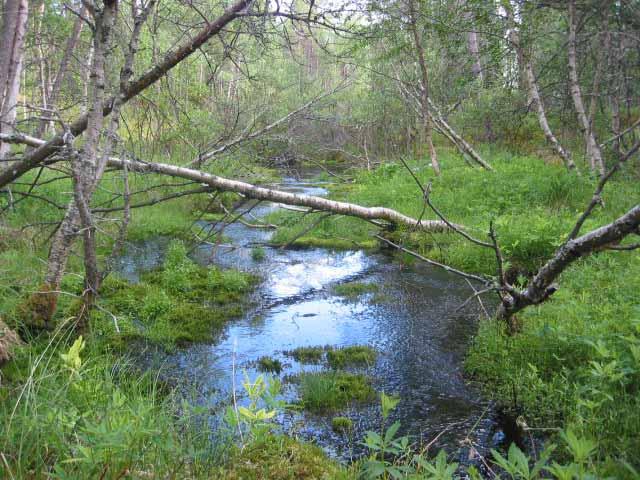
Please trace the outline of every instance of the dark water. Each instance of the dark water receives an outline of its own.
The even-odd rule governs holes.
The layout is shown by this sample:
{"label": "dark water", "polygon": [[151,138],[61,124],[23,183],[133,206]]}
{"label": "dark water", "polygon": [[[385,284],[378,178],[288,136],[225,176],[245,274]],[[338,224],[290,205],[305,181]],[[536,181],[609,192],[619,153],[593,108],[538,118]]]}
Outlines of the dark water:
{"label": "dark water", "polygon": [[[433,446],[455,450],[472,442],[480,452],[491,446],[500,435],[496,428],[491,407],[463,376],[462,361],[471,337],[475,331],[478,312],[472,306],[463,313],[455,313],[456,309],[472,292],[464,280],[423,264],[404,266],[383,253],[313,249],[300,250],[265,248],[265,259],[253,261],[251,253],[256,244],[269,241],[271,230],[249,228],[237,223],[224,227],[224,235],[230,242],[216,247],[202,243],[193,252],[193,258],[201,264],[215,264],[258,273],[263,280],[255,296],[255,305],[242,319],[229,323],[217,343],[191,346],[163,360],[163,371],[196,391],[198,403],[221,411],[231,397],[234,383],[240,386],[245,372],[251,379],[260,374],[253,365],[256,360],[265,355],[280,359],[285,366],[282,374],[285,398],[293,402],[298,397],[294,385],[286,378],[303,370],[316,370],[323,367],[299,364],[283,353],[301,346],[367,344],[379,351],[376,363],[365,371],[372,376],[376,390],[400,395],[401,400],[391,419],[400,420],[404,431],[425,444],[437,438]],[[359,443],[367,430],[379,429],[381,420],[378,404],[353,406],[325,416],[296,412],[285,413],[278,420],[286,431],[317,442],[334,455],[345,459],[363,453]],[[121,259],[120,273],[135,281],[139,270],[159,265],[168,240],[156,239],[133,249]],[[379,291],[350,300],[334,295],[331,288],[337,283],[355,280],[377,284]],[[326,193],[321,187],[287,179],[279,188],[289,191],[318,195]],[[331,431],[331,418],[338,415],[354,420],[355,429],[349,437]],[[252,205],[247,221],[253,222],[279,207],[272,204]]]}

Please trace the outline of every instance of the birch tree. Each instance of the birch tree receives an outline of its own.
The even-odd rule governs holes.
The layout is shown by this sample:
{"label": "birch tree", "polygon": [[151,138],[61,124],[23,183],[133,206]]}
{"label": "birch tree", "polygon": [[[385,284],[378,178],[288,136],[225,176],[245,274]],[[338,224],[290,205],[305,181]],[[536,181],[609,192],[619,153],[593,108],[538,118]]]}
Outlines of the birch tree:
{"label": "birch tree", "polygon": [[[0,133],[12,133],[15,122],[22,70],[24,45],[27,27],[28,15],[28,0],[5,0],[3,6],[3,20],[2,24],[0,56]],[[0,142],[0,160],[4,159],[9,151],[10,145]]]}

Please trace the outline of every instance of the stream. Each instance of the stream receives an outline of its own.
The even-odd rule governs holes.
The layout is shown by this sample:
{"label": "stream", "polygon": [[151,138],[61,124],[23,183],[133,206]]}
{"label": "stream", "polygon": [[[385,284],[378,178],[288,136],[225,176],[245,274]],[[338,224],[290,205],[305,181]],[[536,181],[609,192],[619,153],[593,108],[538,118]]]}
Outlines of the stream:
{"label": "stream", "polygon": [[[300,364],[284,352],[303,346],[330,346],[369,345],[379,353],[375,364],[358,370],[370,375],[376,390],[399,395],[402,399],[389,420],[402,422],[402,432],[425,445],[433,441],[433,448],[459,452],[460,460],[468,462],[470,444],[482,453],[498,445],[503,435],[497,424],[492,406],[463,375],[464,356],[477,326],[477,304],[460,312],[455,311],[472,292],[464,279],[424,264],[404,265],[385,252],[341,251],[320,248],[300,249],[265,248],[264,259],[253,259],[252,251],[256,244],[269,241],[273,230],[250,228],[236,222],[224,228],[225,243],[216,247],[202,243],[193,250],[192,259],[203,265],[213,264],[257,273],[262,280],[254,295],[252,305],[240,319],[228,323],[216,343],[193,345],[161,358],[163,375],[180,380],[193,402],[221,413],[232,397],[234,385],[241,402],[245,402],[241,391],[244,372],[252,379],[259,374],[254,362],[264,355],[282,361],[283,397],[293,403],[298,398],[295,383],[286,380],[300,371],[313,371],[328,367]],[[367,430],[380,430],[381,418],[379,403],[354,405],[344,410],[323,415],[290,410],[276,418],[284,431],[320,445],[332,456],[346,460],[363,455],[362,441]],[[131,248],[119,259],[119,274],[135,282],[140,271],[161,265],[168,238],[157,238]],[[335,285],[353,280],[375,284],[378,291],[363,294],[354,299],[342,297],[332,292]],[[276,187],[289,192],[319,195],[327,194],[321,184],[286,178]],[[353,420],[355,429],[349,434],[332,432],[331,421],[334,416],[346,416]],[[281,207],[264,202],[250,207],[252,217],[245,219],[252,223]]]}

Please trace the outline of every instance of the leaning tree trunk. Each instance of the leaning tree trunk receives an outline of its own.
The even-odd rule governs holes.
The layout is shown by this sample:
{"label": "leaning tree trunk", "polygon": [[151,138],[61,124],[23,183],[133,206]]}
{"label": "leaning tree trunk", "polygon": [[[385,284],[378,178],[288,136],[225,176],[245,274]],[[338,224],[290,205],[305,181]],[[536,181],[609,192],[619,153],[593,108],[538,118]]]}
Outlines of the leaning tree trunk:
{"label": "leaning tree trunk", "polygon": [[[13,127],[15,122],[17,102],[20,86],[20,81],[22,69],[23,53],[28,17],[28,0],[5,0],[3,10],[3,19],[0,49],[0,132],[5,134],[13,132]],[[0,159],[4,158],[9,151],[9,144],[0,141]]]}
{"label": "leaning tree trunk", "polygon": [[568,65],[570,90],[580,129],[585,140],[586,150],[586,154],[592,171],[597,171],[600,175],[604,175],[605,171],[605,167],[600,147],[597,142],[583,103],[577,67],[577,43],[576,36],[577,24],[575,0],[568,1],[569,23],[568,52]]}
{"label": "leaning tree trunk", "polygon": [[530,104],[535,108],[539,124],[548,142],[552,145],[554,150],[563,161],[566,167],[570,170],[575,169],[576,166],[569,152],[565,150],[550,128],[547,118],[543,102],[540,96],[535,76],[530,58],[525,65],[525,71]]}

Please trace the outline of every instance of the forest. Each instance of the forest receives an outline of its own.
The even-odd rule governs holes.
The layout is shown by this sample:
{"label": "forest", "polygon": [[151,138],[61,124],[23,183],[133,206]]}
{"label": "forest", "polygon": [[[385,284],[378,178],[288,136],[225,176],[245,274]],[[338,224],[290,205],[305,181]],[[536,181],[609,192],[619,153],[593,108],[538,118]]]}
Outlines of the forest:
{"label": "forest", "polygon": [[640,470],[640,0],[1,0],[0,44],[0,478],[13,479],[440,479],[638,479]]}

